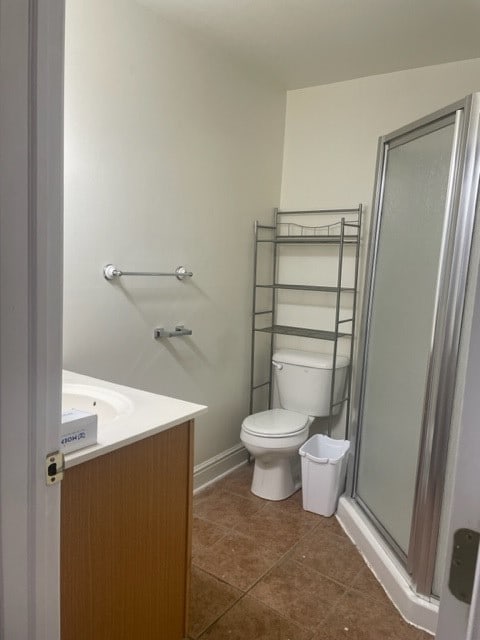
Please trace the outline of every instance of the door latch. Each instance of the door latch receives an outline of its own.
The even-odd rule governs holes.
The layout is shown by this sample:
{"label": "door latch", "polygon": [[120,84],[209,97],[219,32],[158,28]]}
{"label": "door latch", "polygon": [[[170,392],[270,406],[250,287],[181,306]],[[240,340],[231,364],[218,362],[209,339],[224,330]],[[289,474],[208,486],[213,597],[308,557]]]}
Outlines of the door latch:
{"label": "door latch", "polygon": [[57,451],[47,455],[45,460],[45,464],[46,484],[51,485],[55,484],[63,479],[64,473],[64,457],[63,453]]}
{"label": "door latch", "polygon": [[454,535],[452,556],[451,561],[449,579],[449,588],[452,594],[459,600],[470,605],[471,603],[480,537],[480,533],[470,529],[463,528],[456,531]]}

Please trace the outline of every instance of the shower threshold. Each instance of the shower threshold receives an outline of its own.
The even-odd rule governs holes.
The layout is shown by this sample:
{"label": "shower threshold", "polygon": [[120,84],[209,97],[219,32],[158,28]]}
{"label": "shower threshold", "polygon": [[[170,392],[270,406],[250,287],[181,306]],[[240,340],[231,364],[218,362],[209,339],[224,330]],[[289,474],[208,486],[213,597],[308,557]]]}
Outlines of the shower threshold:
{"label": "shower threshold", "polygon": [[400,564],[394,554],[353,499],[346,496],[341,496],[337,512],[337,518],[345,532],[356,546],[361,554],[392,602],[405,620],[411,624],[430,633],[435,634],[437,624],[439,605],[439,599],[417,594],[413,589],[410,576]]}

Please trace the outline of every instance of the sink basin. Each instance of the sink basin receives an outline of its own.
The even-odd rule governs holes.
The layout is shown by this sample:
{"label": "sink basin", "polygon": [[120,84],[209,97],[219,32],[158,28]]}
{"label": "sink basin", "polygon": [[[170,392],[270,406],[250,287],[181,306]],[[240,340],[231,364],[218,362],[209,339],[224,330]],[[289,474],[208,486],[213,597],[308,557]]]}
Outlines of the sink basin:
{"label": "sink basin", "polygon": [[98,425],[101,427],[106,426],[114,422],[121,416],[127,415],[132,413],[134,408],[133,402],[128,398],[120,393],[98,386],[82,384],[64,383],[62,391],[62,412],[67,410],[76,409],[97,414],[98,418]]}

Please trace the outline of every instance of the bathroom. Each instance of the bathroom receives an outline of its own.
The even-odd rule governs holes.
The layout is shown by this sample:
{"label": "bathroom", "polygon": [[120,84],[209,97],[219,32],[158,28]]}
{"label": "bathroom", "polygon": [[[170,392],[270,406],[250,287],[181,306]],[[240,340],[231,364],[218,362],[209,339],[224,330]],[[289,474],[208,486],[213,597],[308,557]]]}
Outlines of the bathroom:
{"label": "bathroom", "polygon": [[[293,210],[365,205],[367,225],[372,198],[378,137],[477,90],[479,62],[474,59],[287,91],[262,71],[219,56],[212,42],[197,39],[184,27],[174,26],[140,2],[82,4],[71,0],[66,12],[64,365],[67,369],[208,405],[208,414],[198,423],[194,457],[204,483],[244,460],[245,453],[238,440],[238,428],[248,408],[251,323],[250,318],[253,262],[253,224],[256,219],[270,225],[274,206]],[[137,278],[112,287],[102,276],[102,267],[110,262],[124,269],[167,271],[183,264],[195,274],[188,282]],[[153,342],[153,327],[184,324],[194,331],[190,339]]]}
{"label": "bathroom", "polygon": [[[194,487],[203,486],[245,461],[246,453],[239,439],[239,426],[248,413],[254,220],[271,224],[273,207],[291,211],[365,204],[367,223],[371,207],[378,137],[450,103],[478,88],[480,61],[475,59],[331,83],[286,92],[262,70],[217,54],[214,42],[199,39],[188,27],[167,22],[160,9],[132,2],[91,4],[72,0],[66,8],[65,140],[65,224],[64,365],[68,370],[209,406],[207,414],[196,418]],[[110,262],[125,270],[167,271],[181,264],[193,272],[193,277],[180,283],[176,279],[132,278],[110,283],[102,277],[101,268]],[[180,323],[192,330],[192,336],[154,341],[153,327],[172,328]],[[299,348],[321,350],[317,342],[300,341]],[[343,437],[341,420],[333,436]],[[298,344],[282,337],[286,347]]]}
{"label": "bathroom", "polygon": [[[194,487],[201,487],[245,463],[248,455],[239,440],[240,428],[249,406],[253,230],[255,219],[270,225],[273,208],[301,210],[363,205],[365,213],[360,284],[363,276],[368,226],[371,213],[378,137],[464,97],[480,88],[480,51],[430,57],[428,51],[384,67],[370,63],[348,71],[343,60],[322,71],[297,73],[286,65],[284,78],[223,46],[220,40],[209,37],[209,15],[196,14],[197,31],[176,12],[173,3],[129,0],[68,0],[66,8],[65,54],[65,147],[64,368],[90,376],[207,406],[209,411],[195,420]],[[182,264],[194,273],[189,280],[139,278],[112,283],[105,280],[101,269],[110,262],[125,270],[170,271]],[[169,340],[154,340],[155,327],[172,328],[182,323],[193,335]],[[352,31],[362,16],[353,12],[347,17]],[[341,424],[333,436],[342,437]]]}

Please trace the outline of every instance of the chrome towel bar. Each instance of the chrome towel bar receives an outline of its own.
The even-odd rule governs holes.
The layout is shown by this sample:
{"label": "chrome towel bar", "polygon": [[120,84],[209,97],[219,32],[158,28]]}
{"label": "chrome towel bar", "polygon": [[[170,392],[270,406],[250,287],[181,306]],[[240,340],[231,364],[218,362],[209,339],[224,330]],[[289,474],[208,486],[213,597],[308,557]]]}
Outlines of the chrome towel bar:
{"label": "chrome towel bar", "polygon": [[109,264],[103,268],[104,279],[111,281],[122,276],[175,276],[179,281],[193,276],[193,273],[182,266],[178,266],[173,273],[161,272],[141,272],[123,271],[119,269],[115,265]]}

